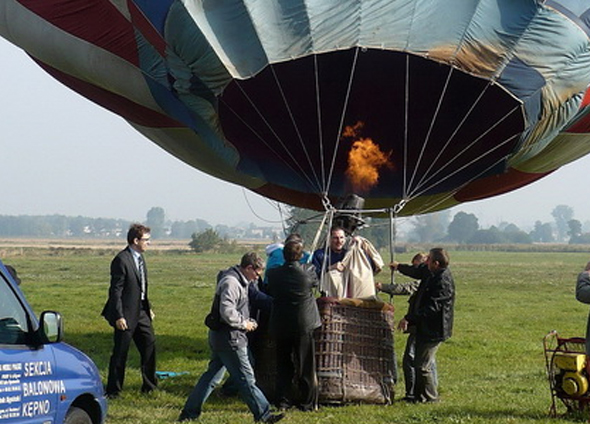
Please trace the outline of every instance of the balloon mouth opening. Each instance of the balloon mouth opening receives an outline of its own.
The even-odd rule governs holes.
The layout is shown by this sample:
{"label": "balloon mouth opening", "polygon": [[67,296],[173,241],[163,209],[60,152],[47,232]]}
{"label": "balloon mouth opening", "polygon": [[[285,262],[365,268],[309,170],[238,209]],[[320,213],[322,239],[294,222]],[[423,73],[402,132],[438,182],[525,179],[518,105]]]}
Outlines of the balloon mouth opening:
{"label": "balloon mouth opening", "polygon": [[352,193],[365,197],[371,208],[391,207],[403,199],[451,196],[474,180],[504,173],[507,168],[507,159],[518,146],[525,127],[525,118],[521,102],[496,82],[460,71],[448,65],[408,53],[370,49],[355,56],[355,49],[325,53],[271,65],[248,80],[232,81],[219,99],[219,118],[224,137],[239,153],[238,171],[257,176],[268,184],[257,192],[293,205],[321,210],[321,198],[326,192],[333,201]]}

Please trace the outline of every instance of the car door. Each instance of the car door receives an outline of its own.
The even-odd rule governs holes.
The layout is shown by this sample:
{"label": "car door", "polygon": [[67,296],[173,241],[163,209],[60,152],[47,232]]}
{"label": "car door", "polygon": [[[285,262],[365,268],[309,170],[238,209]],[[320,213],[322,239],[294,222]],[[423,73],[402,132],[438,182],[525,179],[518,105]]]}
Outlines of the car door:
{"label": "car door", "polygon": [[65,392],[65,384],[53,373],[56,368],[52,346],[34,343],[33,335],[37,322],[17,288],[0,273],[0,424],[9,423],[53,423],[56,412],[58,395]]}

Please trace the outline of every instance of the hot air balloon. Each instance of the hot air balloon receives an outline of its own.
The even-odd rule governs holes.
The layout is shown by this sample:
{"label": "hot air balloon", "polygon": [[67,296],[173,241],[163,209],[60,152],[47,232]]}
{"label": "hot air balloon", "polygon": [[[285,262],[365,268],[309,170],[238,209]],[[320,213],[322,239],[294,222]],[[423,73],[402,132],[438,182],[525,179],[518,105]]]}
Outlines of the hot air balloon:
{"label": "hot air balloon", "polygon": [[590,152],[590,96],[585,95],[590,81],[590,7],[585,0],[264,0],[43,0],[3,0],[0,4],[0,35],[25,50],[48,73],[78,93],[119,115],[156,144],[193,167],[276,200],[297,206],[320,210],[351,192],[364,196],[366,208],[389,208],[398,204],[401,216],[425,213],[500,194],[525,185]]}

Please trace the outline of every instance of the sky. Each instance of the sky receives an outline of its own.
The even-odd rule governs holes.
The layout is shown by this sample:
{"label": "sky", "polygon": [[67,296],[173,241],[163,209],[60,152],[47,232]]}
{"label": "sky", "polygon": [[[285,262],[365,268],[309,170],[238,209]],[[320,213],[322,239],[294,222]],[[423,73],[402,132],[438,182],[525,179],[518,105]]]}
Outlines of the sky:
{"label": "sky", "polygon": [[[137,132],[120,117],[92,103],[55,80],[39,67],[21,50],[0,37],[0,177],[4,197],[0,204],[0,215],[60,215],[113,218],[144,222],[148,209],[161,206],[170,220],[204,219],[211,224],[235,225],[246,222],[266,226],[279,226],[282,216],[276,203],[238,186],[212,177],[189,166],[167,153]],[[590,220],[590,209],[585,191],[590,180],[590,155],[563,167],[535,183],[507,194],[475,202],[465,203],[451,209],[451,216],[460,211],[475,214],[483,228],[503,222],[514,223],[524,229],[533,225],[535,221],[552,222],[551,211],[558,205],[568,205],[574,209],[574,217],[583,223]]]}

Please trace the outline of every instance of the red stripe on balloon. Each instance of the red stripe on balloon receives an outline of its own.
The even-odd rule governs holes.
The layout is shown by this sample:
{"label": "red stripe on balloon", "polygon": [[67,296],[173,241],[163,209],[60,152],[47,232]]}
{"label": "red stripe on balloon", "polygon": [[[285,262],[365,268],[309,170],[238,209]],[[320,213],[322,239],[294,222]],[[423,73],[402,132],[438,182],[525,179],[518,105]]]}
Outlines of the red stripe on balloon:
{"label": "red stripe on balloon", "polygon": [[145,16],[143,12],[136,6],[134,2],[130,0],[127,2],[133,24],[159,53],[163,57],[165,57],[166,43],[159,33]]}
{"label": "red stripe on balloon", "polygon": [[110,52],[137,66],[139,65],[139,61],[133,26],[109,0],[55,0],[51,1],[29,0],[18,0],[22,5],[46,21],[77,38],[81,39]]}
{"label": "red stripe on balloon", "polygon": [[163,114],[138,104],[128,99],[101,88],[62,72],[37,60],[35,61],[47,72],[65,85],[101,106],[119,115],[128,121],[142,126],[154,128],[177,128],[185,126]]}
{"label": "red stripe on balloon", "polygon": [[545,173],[527,173],[511,168],[502,174],[483,178],[472,182],[455,194],[454,197],[458,202],[464,202],[478,200],[506,193],[534,182],[551,173],[552,171]]}

